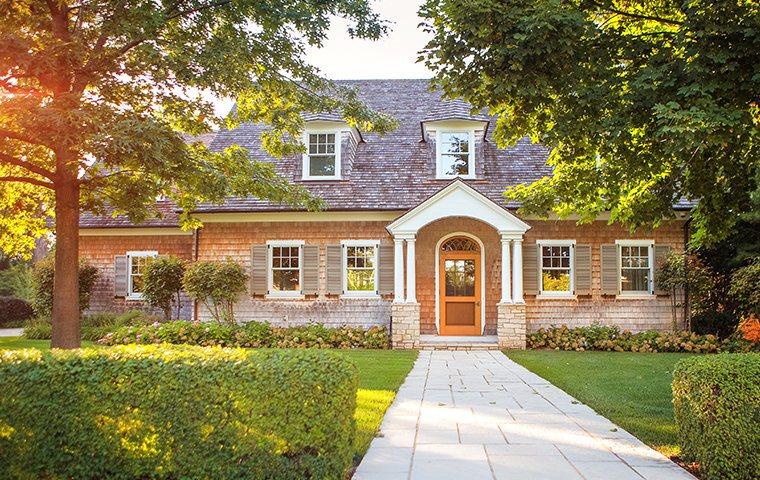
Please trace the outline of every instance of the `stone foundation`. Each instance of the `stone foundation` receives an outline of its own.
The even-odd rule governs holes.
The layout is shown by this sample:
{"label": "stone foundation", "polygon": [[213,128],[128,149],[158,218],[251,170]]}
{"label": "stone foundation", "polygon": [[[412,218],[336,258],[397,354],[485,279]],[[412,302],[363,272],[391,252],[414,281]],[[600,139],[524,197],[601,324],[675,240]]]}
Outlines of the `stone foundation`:
{"label": "stone foundation", "polygon": [[392,327],[392,347],[396,349],[408,349],[419,348],[420,344],[420,303],[394,303],[391,307]]}
{"label": "stone foundation", "polygon": [[498,343],[500,348],[520,349],[526,349],[526,308],[525,304],[499,303],[497,306],[497,329]]}

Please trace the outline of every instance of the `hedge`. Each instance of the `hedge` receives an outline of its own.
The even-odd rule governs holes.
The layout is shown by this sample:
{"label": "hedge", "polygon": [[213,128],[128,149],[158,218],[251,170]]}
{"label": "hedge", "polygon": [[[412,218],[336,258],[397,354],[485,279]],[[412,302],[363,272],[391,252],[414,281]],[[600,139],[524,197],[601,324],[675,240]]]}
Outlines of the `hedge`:
{"label": "hedge", "polygon": [[760,343],[746,340],[737,334],[722,340],[714,335],[700,335],[688,332],[661,332],[653,330],[635,333],[626,330],[622,331],[616,326],[593,325],[571,328],[564,325],[559,327],[542,328],[527,336],[527,347],[532,348],[546,348],[550,349],[584,351],[589,350],[647,352],[681,352],[704,353],[760,351]]}
{"label": "hedge", "polygon": [[33,317],[34,313],[33,309],[30,303],[22,299],[14,297],[0,296],[0,327],[5,328],[19,326],[25,321]]}
{"label": "hedge", "polygon": [[62,480],[71,478],[146,479],[302,479],[306,478],[341,479],[350,464],[355,427],[353,417],[358,380],[355,365],[334,354],[321,351],[260,351],[156,345],[66,351],[10,350],[0,353],[0,377],[4,381],[0,394],[0,468],[9,478]]}
{"label": "hedge", "polygon": [[675,414],[682,454],[685,460],[699,462],[701,477],[706,480],[748,480],[760,478],[760,355],[753,353],[693,357],[679,362],[674,369],[673,392]]}
{"label": "hedge", "polygon": [[135,343],[140,344],[162,343],[253,348],[360,348],[383,349],[389,346],[388,330],[383,327],[372,327],[368,329],[351,327],[329,328],[319,324],[285,328],[272,326],[266,323],[252,322],[240,325],[229,325],[207,322],[176,321],[142,326],[123,327],[105,335],[99,342],[106,345],[129,344]]}

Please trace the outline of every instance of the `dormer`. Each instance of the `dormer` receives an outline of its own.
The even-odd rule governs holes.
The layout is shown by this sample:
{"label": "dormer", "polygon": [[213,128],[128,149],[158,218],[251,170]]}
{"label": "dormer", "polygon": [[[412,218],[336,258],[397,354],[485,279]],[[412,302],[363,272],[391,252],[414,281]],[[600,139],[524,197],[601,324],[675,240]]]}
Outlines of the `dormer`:
{"label": "dormer", "polygon": [[477,178],[477,172],[481,170],[482,165],[478,165],[483,156],[483,144],[489,123],[487,119],[480,119],[476,117],[464,118],[450,118],[425,120],[420,123],[424,141],[430,142],[433,147],[433,152],[435,163],[435,174],[437,179],[451,179],[455,178],[472,179]]}
{"label": "dormer", "polygon": [[303,140],[306,150],[302,157],[302,180],[342,180],[352,167],[356,152],[356,147],[362,140],[360,132],[356,129],[351,127],[339,118],[331,115],[321,116],[305,116],[306,121],[303,134]]}

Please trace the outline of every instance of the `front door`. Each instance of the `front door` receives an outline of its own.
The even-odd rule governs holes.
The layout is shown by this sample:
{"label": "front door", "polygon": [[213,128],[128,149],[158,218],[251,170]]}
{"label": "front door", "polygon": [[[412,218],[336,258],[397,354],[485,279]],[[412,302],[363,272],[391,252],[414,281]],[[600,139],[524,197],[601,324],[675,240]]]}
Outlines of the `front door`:
{"label": "front door", "polygon": [[445,249],[445,243],[440,255],[439,275],[440,295],[440,335],[481,335],[481,306],[480,279],[481,275],[480,254],[479,250],[457,250]]}

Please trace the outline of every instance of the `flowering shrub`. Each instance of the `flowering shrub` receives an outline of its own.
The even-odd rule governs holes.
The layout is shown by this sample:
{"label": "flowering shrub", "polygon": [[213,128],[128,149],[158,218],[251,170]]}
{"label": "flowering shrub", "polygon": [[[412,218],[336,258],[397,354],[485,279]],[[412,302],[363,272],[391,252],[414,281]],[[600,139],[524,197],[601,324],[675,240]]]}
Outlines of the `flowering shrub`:
{"label": "flowering shrub", "polygon": [[627,330],[621,331],[618,327],[595,325],[573,328],[564,325],[560,327],[542,328],[527,337],[528,348],[544,348],[581,351],[589,350],[647,352],[681,352],[704,353],[760,351],[760,343],[751,342],[738,335],[722,340],[713,335],[700,335],[688,332],[670,332],[646,331],[635,334]]}
{"label": "flowering shrub", "polygon": [[382,349],[388,348],[389,342],[388,331],[383,327],[372,327],[368,329],[350,327],[330,328],[317,324],[285,328],[272,326],[266,323],[251,322],[241,325],[179,321],[139,326],[122,327],[104,335],[98,342],[106,345],[129,344],[147,344],[160,343],[256,348],[359,348]]}
{"label": "flowering shrub", "polygon": [[739,332],[745,340],[755,343],[760,342],[760,319],[756,314],[752,314],[741,322],[738,328]]}

